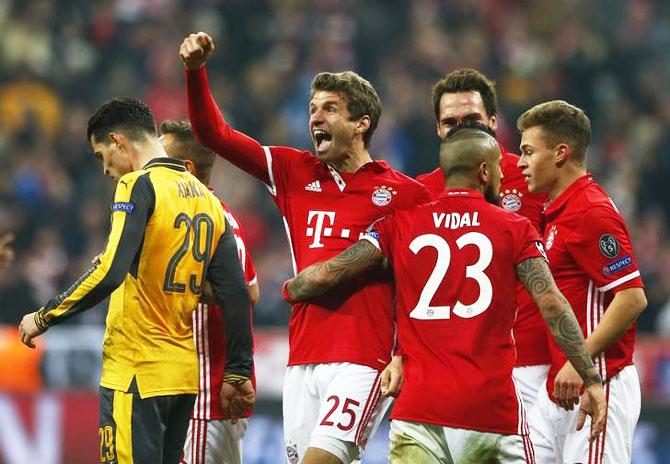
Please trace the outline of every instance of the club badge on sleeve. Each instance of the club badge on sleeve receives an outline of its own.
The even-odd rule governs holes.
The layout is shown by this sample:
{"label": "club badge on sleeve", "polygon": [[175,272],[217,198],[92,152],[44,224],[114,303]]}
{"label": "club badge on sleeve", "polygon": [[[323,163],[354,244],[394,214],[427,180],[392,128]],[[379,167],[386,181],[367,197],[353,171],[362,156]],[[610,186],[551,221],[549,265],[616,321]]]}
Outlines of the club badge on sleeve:
{"label": "club badge on sleeve", "polygon": [[620,250],[620,246],[617,240],[613,235],[609,234],[604,234],[600,236],[599,243],[599,248],[602,255],[608,258],[615,258],[619,254]]}

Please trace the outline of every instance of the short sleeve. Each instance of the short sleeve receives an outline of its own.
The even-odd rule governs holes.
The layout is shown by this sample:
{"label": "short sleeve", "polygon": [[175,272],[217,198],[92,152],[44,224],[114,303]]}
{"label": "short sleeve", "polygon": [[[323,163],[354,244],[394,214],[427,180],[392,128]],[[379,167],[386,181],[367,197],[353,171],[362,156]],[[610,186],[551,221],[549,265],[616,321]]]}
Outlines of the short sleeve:
{"label": "short sleeve", "polygon": [[380,250],[385,257],[390,258],[392,255],[390,248],[390,243],[392,239],[389,232],[394,229],[388,225],[393,220],[391,216],[386,216],[379,219],[370,225],[363,236],[361,240],[367,240]]}
{"label": "short sleeve", "polygon": [[540,258],[547,259],[543,244],[538,232],[531,222],[527,218],[511,213],[509,214],[514,214],[514,219],[513,230],[515,234],[516,254],[516,259],[515,264],[520,263],[529,258]]}
{"label": "short sleeve", "polygon": [[597,288],[602,292],[643,286],[638,267],[633,252],[632,246],[628,232],[622,217],[615,210],[602,207],[597,207],[584,212],[584,216],[580,219],[572,233],[566,241],[568,251],[572,257],[596,284]]}

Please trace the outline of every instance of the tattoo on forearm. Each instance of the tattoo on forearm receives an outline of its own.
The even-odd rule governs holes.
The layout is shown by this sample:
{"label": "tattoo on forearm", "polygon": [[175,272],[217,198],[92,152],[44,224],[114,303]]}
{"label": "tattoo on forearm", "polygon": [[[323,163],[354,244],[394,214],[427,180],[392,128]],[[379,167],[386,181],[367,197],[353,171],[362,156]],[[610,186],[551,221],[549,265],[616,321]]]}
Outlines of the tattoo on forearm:
{"label": "tattoo on forearm", "polygon": [[318,296],[340,283],[362,274],[382,263],[384,257],[380,250],[367,240],[361,240],[329,260],[311,265],[305,269],[289,282],[287,289],[290,295],[294,300],[298,301]]}
{"label": "tattoo on forearm", "polygon": [[596,369],[586,347],[583,334],[569,303],[557,288],[546,262],[540,258],[529,258],[516,266],[517,276],[536,302],[544,319],[549,327],[554,339],[566,355],[573,366],[583,379],[585,386],[603,382]]}

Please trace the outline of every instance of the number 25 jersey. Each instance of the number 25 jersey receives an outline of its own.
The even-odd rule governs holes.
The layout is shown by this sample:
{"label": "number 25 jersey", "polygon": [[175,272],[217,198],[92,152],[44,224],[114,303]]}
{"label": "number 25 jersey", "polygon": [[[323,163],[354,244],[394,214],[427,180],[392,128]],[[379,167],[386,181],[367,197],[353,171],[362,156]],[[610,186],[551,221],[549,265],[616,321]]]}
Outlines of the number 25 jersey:
{"label": "number 25 jersey", "polygon": [[396,305],[399,343],[404,355],[404,384],[390,416],[395,419],[506,434],[526,434],[525,413],[516,392],[512,377],[515,357],[511,332],[515,317],[516,265],[529,258],[544,257],[539,235],[529,220],[488,203],[479,192],[467,189],[448,189],[435,201],[410,210],[399,211],[373,225],[365,238],[380,248],[392,265],[396,286]]}

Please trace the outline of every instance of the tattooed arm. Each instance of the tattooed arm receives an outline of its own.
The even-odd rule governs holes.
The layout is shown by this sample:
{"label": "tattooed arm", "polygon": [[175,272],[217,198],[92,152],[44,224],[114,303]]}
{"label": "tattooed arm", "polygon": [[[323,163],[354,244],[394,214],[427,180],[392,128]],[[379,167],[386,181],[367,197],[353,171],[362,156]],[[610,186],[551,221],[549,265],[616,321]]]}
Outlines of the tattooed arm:
{"label": "tattooed arm", "polygon": [[516,266],[517,277],[532,296],[549,328],[554,339],[568,358],[582,378],[586,386],[603,383],[596,369],[586,346],[583,334],[569,303],[557,287],[545,260],[541,258],[531,258],[523,261]]}
{"label": "tattooed arm", "polygon": [[360,240],[336,256],[328,260],[309,266],[285,284],[285,290],[289,301],[300,301],[318,296],[341,283],[360,275],[382,264],[384,260],[383,254],[377,247],[367,240]]}
{"label": "tattooed arm", "polygon": [[[532,296],[549,328],[554,339],[573,365],[586,386],[585,396],[581,402],[577,423],[577,430],[582,429],[587,414],[592,416],[590,435],[589,440],[593,441],[603,429],[607,413],[607,406],[602,385],[602,380],[595,367],[585,343],[583,334],[569,303],[557,287],[545,260],[541,258],[529,258],[516,265],[517,277]],[[559,392],[555,388],[554,395],[559,405],[570,410],[579,402],[579,388],[570,391],[566,390]]]}

